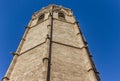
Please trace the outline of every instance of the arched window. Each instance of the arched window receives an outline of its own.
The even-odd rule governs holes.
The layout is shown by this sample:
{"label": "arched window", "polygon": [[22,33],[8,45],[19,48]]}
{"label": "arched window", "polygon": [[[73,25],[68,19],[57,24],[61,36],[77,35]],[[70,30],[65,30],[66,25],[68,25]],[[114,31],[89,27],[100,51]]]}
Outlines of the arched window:
{"label": "arched window", "polygon": [[38,23],[42,22],[44,20],[44,16],[46,15],[43,14],[39,16]]}
{"label": "arched window", "polygon": [[65,19],[65,15],[61,12],[58,13],[58,18],[61,19]]}

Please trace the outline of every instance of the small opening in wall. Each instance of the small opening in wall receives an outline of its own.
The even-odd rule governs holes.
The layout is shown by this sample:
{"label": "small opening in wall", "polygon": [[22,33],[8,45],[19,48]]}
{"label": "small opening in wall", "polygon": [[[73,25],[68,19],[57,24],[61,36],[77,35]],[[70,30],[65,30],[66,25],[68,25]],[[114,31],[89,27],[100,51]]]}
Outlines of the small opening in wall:
{"label": "small opening in wall", "polygon": [[44,20],[44,16],[46,15],[43,14],[39,16],[38,23],[39,23]]}
{"label": "small opening in wall", "polygon": [[61,12],[58,13],[58,18],[61,19],[65,19],[65,15]]}

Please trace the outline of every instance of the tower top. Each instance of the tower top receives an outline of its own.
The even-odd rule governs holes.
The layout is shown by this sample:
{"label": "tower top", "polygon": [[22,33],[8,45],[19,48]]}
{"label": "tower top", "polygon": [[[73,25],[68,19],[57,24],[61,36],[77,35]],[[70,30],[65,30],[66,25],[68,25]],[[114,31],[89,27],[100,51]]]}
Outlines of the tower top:
{"label": "tower top", "polygon": [[60,5],[51,4],[47,6],[42,8],[39,10],[33,13],[33,19],[35,15],[36,16],[37,16],[42,13],[46,13],[51,12],[52,9],[54,12],[62,11],[68,15],[73,15],[72,12],[72,10],[68,8],[64,7]]}
{"label": "tower top", "polygon": [[55,8],[59,8],[62,9],[60,8],[71,11],[71,9],[64,7],[61,5],[51,4],[47,6],[42,8],[40,11],[46,9],[53,7]]}

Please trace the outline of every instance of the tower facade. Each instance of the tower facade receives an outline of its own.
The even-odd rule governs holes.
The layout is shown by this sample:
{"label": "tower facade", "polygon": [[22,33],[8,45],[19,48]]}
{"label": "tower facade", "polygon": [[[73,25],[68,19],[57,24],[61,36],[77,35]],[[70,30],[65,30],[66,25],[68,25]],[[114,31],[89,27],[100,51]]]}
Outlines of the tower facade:
{"label": "tower facade", "polygon": [[97,71],[93,62],[87,46],[87,44],[80,30],[77,22],[74,17],[72,12],[70,9],[59,6],[53,5],[48,5],[50,6],[44,8],[39,11],[34,13],[28,25],[21,41],[16,52],[12,54],[14,54],[13,60],[12,61],[7,72],[6,73],[5,77],[3,77],[2,81],[100,81],[100,79]]}

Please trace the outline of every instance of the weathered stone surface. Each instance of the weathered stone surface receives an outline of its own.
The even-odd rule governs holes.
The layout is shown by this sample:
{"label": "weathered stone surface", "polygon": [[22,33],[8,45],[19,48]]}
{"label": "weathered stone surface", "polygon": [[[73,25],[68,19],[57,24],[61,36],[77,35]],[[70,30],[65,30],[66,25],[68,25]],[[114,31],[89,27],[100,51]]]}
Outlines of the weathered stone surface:
{"label": "weathered stone surface", "polygon": [[58,20],[54,20],[53,33],[53,41],[59,42],[64,44],[71,45],[76,47],[80,47],[83,46],[83,40],[77,36],[77,33],[76,33],[74,28],[74,24],[66,23],[67,22],[62,22]]}
{"label": "weathered stone surface", "polygon": [[47,52],[47,44],[45,43],[35,48],[34,49],[23,54],[18,57],[17,62],[14,67],[14,69],[11,75],[10,80],[11,81],[42,81],[42,68],[43,62],[42,62],[44,54],[48,53]]}
{"label": "weathered stone surface", "polygon": [[51,60],[52,58],[51,73],[51,81],[90,81],[89,76],[88,78],[89,74],[87,71],[85,62],[84,53],[80,52],[82,50],[74,48],[58,44],[53,43],[52,52],[52,56]]}
{"label": "weathered stone surface", "polygon": [[48,31],[47,25],[49,24],[49,20],[46,21],[41,23],[34,27],[30,29],[25,39],[25,41],[22,47],[21,52],[21,53],[39,44],[45,41],[47,37]]}
{"label": "weathered stone surface", "polygon": [[[8,71],[5,76],[6,77],[11,81],[101,81],[97,79],[95,71],[95,67],[89,56],[89,53],[87,49],[88,49],[86,44],[84,44],[84,40],[82,34],[79,30],[78,26],[75,22],[75,20],[70,9],[65,8],[53,5],[47,6],[49,7],[44,8],[40,11],[36,12],[32,17],[32,19],[29,24],[29,28],[23,37],[23,39],[20,44],[18,49],[17,54],[13,60],[10,67],[13,69],[10,69],[9,67]],[[38,19],[41,14],[44,14],[44,19],[42,19],[42,22],[37,23]],[[65,18],[59,19],[58,14],[60,12],[62,12],[65,16]],[[5,79],[4,79],[3,81],[9,81]]]}

